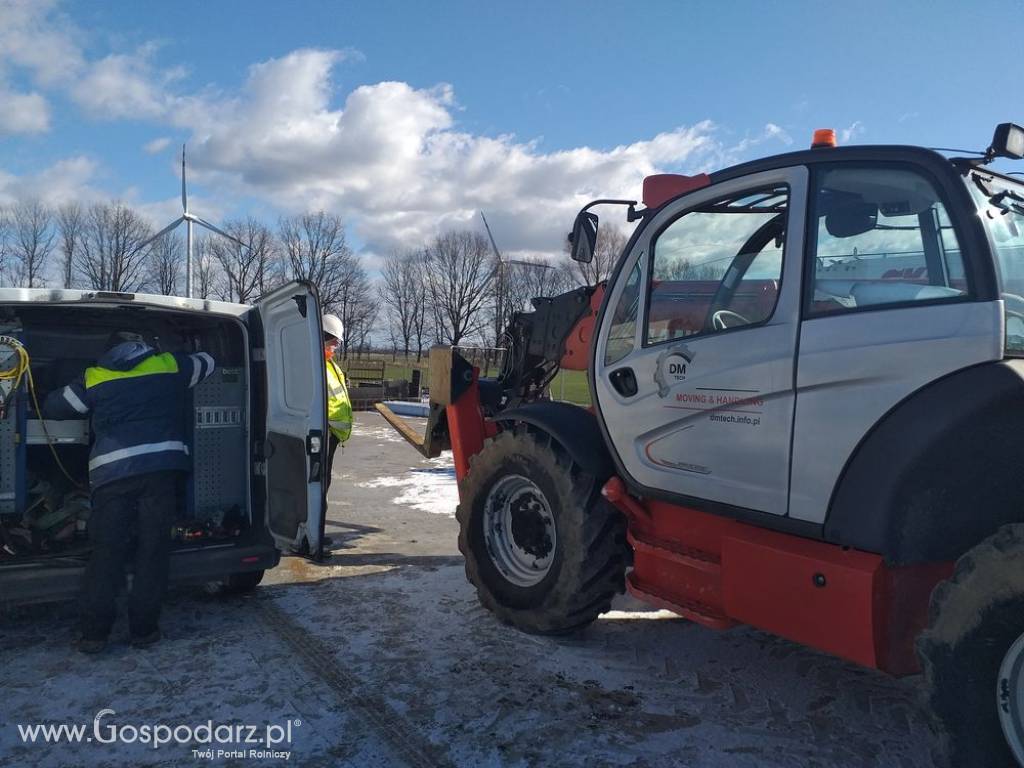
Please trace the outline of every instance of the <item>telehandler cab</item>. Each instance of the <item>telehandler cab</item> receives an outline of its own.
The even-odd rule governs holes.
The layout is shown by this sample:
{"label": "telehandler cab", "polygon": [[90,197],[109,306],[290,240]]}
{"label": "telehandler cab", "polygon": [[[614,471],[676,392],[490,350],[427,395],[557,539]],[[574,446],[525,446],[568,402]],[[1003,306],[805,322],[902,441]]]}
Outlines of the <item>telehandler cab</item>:
{"label": "telehandler cab", "polygon": [[[1024,182],[990,168],[991,160],[1024,158],[1024,128],[1000,125],[989,150],[976,158],[953,158],[916,146],[835,146],[834,134],[818,131],[812,149],[757,160],[703,176],[651,176],[644,181],[642,210],[625,200],[637,225],[608,282],[534,302],[534,311],[516,314],[505,335],[505,367],[496,379],[484,379],[455,349],[435,348],[430,355],[431,403],[426,435],[420,438],[382,406],[382,413],[426,456],[451,446],[459,485],[460,550],[482,603],[502,620],[528,632],[561,633],[588,625],[623,591],[717,630],[744,623],[893,675],[924,671],[937,738],[936,756],[956,766],[1024,765],[1024,336]],[[591,409],[549,400],[548,385],[559,369],[588,372]],[[588,261],[593,255],[600,220],[587,206],[578,216],[571,235],[573,259]]]}

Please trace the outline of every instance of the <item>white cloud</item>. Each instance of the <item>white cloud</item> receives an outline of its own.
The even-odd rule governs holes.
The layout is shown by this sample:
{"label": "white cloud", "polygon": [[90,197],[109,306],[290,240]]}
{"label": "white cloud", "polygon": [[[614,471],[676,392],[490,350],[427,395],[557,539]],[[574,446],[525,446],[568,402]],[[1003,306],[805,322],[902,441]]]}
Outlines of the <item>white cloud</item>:
{"label": "white cloud", "polygon": [[790,135],[784,129],[777,125],[770,122],[766,124],[764,134],[766,139],[777,139],[787,146],[791,145],[793,141]]}
{"label": "white cloud", "polygon": [[[0,79],[7,67],[20,67],[38,82],[66,91],[87,115],[98,119],[148,121],[189,135],[189,172],[201,190],[227,208],[232,200],[250,199],[286,213],[323,207],[343,216],[372,253],[417,246],[441,229],[479,226],[479,210],[485,210],[503,250],[511,253],[558,253],[576,207],[596,196],[638,197],[643,177],[658,171],[698,172],[722,166],[762,143],[791,144],[789,135],[774,122],[736,144],[722,138],[723,131],[708,120],[669,128],[650,136],[609,148],[579,147],[546,151],[540,142],[511,135],[486,136],[470,133],[459,124],[460,109],[450,84],[421,89],[404,82],[378,82],[339,94],[333,76],[340,63],[362,58],[356,50],[301,49],[251,66],[244,86],[232,94],[209,89],[189,94],[183,84],[183,69],[158,66],[153,43],[90,60],[79,43],[80,32],[62,18],[52,2],[15,2],[0,9],[0,31],[5,23],[20,31],[10,48],[8,32],[0,32]],[[170,142],[161,136],[145,145],[146,152],[162,152]],[[169,202],[151,203],[152,215],[172,212]],[[35,34],[47,55],[39,56],[27,42]],[[35,127],[44,125],[37,104]]]}
{"label": "white cloud", "polygon": [[151,154],[158,154],[168,147],[171,141],[170,137],[159,137],[145,144],[143,148],[146,153]]}
{"label": "white cloud", "polygon": [[860,120],[856,120],[850,125],[840,130],[839,138],[840,144],[847,144],[861,136],[865,133],[865,129],[864,125]]}
{"label": "white cloud", "polygon": [[81,69],[83,62],[78,30],[57,9],[55,0],[4,0],[0,5],[0,67],[13,67],[25,70],[39,83],[48,85],[67,81]]}
{"label": "white cloud", "polygon": [[739,156],[768,141],[777,141],[788,147],[793,143],[791,136],[781,127],[774,123],[768,122],[760,133],[753,136],[748,136],[731,147],[727,153],[728,158]]}
{"label": "white cloud", "polygon": [[36,92],[26,93],[15,93],[0,86],[0,134],[23,134],[40,133],[49,130],[50,124],[50,110],[49,105],[45,97]]}
{"label": "white cloud", "polygon": [[163,87],[172,78],[157,71],[151,65],[152,48],[146,47],[130,54],[111,54],[89,65],[71,90],[72,98],[93,116],[105,119],[158,119],[166,116],[173,100]]}
{"label": "white cloud", "polygon": [[324,207],[338,212],[353,222],[356,233],[374,251],[415,246],[442,228],[479,225],[478,210],[486,211],[504,251],[560,252],[565,230],[580,203],[597,196],[637,196],[644,176],[663,170],[700,171],[721,164],[755,143],[790,140],[782,129],[770,123],[760,135],[733,148],[722,143],[709,120],[668,130],[647,139],[603,150],[586,147],[546,152],[536,143],[505,135],[493,137],[471,134],[459,128],[454,90],[447,84],[421,90],[402,82],[385,82],[357,87],[336,106],[331,74],[339,59],[336,51],[302,50],[252,66],[246,85],[237,96],[192,113],[190,151],[195,178],[232,193],[258,196],[287,211]]}
{"label": "white cloud", "polygon": [[56,205],[71,201],[87,202],[107,197],[93,186],[97,168],[97,161],[83,155],[79,155],[63,159],[37,173],[17,176],[0,171],[0,204],[9,204],[19,199],[36,198],[46,203]]}

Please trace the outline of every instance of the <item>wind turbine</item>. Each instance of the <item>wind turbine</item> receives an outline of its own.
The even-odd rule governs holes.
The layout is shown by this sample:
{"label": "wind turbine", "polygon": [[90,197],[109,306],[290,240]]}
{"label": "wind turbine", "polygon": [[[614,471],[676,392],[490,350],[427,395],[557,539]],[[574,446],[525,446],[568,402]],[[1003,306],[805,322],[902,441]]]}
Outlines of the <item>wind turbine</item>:
{"label": "wind turbine", "polygon": [[192,298],[193,248],[193,224],[197,224],[238,244],[245,248],[249,247],[246,243],[220,229],[211,223],[196,215],[189,212],[187,200],[185,150],[184,143],[182,149],[182,176],[181,196],[183,211],[182,216],[178,218],[140,245],[140,249],[150,244],[176,228],[183,221],[186,225],[186,298]]}
{"label": "wind turbine", "polygon": [[496,285],[495,338],[499,338],[503,330],[505,303],[507,287],[506,283],[508,278],[507,268],[510,264],[542,269],[553,269],[552,265],[521,260],[506,259],[502,257],[483,211],[479,210],[480,214],[493,250],[496,260],[496,264],[484,283],[489,284],[493,279]]}

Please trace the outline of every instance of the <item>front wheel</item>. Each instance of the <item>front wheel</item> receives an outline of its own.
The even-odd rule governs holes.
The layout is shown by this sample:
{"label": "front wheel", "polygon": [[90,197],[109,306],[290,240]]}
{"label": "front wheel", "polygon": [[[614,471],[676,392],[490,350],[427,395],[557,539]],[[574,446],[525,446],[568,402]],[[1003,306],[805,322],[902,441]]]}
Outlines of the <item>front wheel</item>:
{"label": "front wheel", "polygon": [[628,549],[625,540],[625,523],[620,513],[600,496],[600,480],[582,469],[547,434],[520,430],[506,431],[487,441],[482,451],[471,459],[470,471],[460,485],[460,504],[456,513],[460,526],[459,547],[465,558],[467,577],[477,590],[481,603],[503,620],[527,632],[546,634],[568,632],[586,625],[609,608],[614,595],[623,591]]}
{"label": "front wheel", "polygon": [[1008,525],[961,557],[951,578],[933,591],[929,614],[929,626],[917,644],[924,673],[936,740],[934,757],[939,764],[954,766],[983,766],[997,768],[1024,766],[1024,525]]}

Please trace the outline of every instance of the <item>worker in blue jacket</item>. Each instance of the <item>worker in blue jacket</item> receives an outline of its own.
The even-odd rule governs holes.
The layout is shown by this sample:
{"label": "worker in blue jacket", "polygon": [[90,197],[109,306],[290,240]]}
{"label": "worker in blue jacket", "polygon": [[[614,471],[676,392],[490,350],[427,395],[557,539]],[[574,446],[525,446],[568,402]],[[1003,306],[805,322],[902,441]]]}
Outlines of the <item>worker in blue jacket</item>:
{"label": "worker in blue jacket", "polygon": [[111,335],[104,355],[77,380],[49,395],[43,407],[46,418],[80,418],[90,414],[93,438],[88,467],[92,498],[89,532],[92,550],[85,574],[81,605],[81,652],[98,653],[104,649],[115,618],[117,592],[123,583],[126,560],[133,555],[134,575],[128,606],[131,643],[144,648],[160,640],[159,615],[168,577],[171,529],[177,504],[180,480],[192,468],[186,436],[186,393],[215,370],[214,360],[208,353],[180,354],[160,353],[135,333],[121,331]]}

